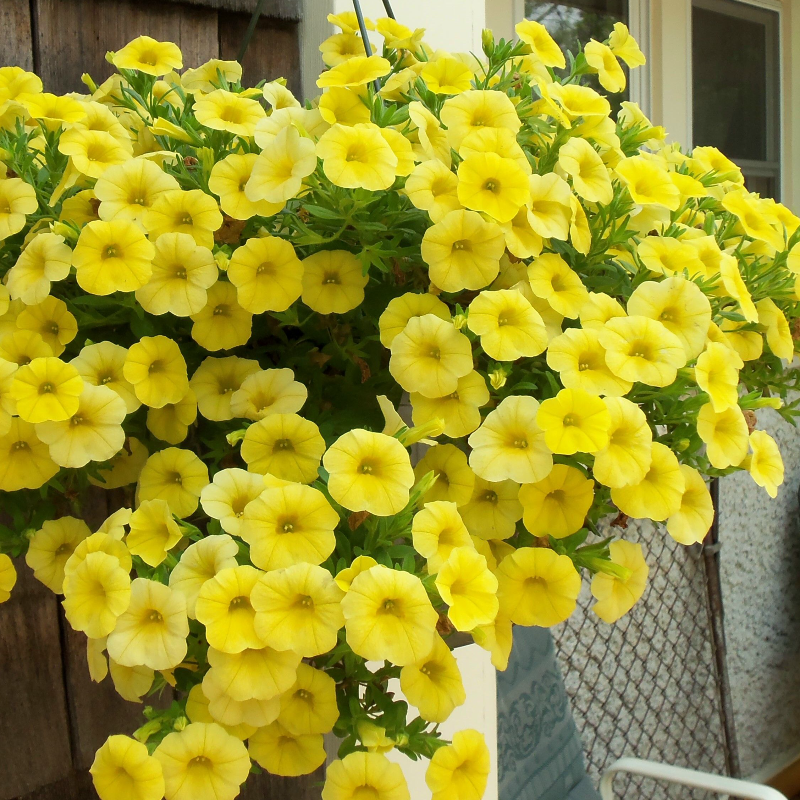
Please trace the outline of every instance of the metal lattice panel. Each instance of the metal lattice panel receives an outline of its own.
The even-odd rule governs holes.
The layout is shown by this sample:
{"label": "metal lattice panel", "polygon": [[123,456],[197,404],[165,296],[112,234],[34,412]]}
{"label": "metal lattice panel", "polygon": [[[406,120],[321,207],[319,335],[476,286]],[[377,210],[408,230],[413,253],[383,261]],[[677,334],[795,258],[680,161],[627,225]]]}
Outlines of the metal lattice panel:
{"label": "metal lattice panel", "polygon": [[[625,754],[726,775],[725,744],[721,702],[715,665],[703,558],[696,550],[677,545],[663,529],[647,523],[630,521],[625,538],[643,545],[651,573],[646,593],[631,613],[613,626],[601,622],[590,609],[594,601],[585,583],[576,613],[553,633],[576,723],[582,736],[589,774],[595,783],[608,765]],[[705,798],[711,795],[682,788],[660,786],[649,780],[618,777],[619,797],[676,798]]]}

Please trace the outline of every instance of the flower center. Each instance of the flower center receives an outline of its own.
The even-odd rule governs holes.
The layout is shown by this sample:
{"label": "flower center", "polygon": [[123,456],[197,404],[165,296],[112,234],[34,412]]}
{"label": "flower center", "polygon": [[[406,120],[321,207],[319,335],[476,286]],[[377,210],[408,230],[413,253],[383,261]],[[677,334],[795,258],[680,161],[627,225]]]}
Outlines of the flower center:
{"label": "flower center", "polygon": [[193,758],[189,761],[189,767],[200,767],[206,769],[212,768],[212,763],[210,759],[206,756],[202,755],[198,755]]}
{"label": "flower center", "polygon": [[275,444],[273,449],[279,451],[294,450],[291,440],[285,438],[276,440]]}
{"label": "flower center", "polygon": [[299,604],[302,608],[307,609],[314,609],[314,603],[313,599],[309,596],[302,596],[299,600]]}
{"label": "flower center", "polygon": [[483,185],[483,189],[492,193],[496,193],[500,190],[500,186],[499,182],[495,179],[488,179]]}
{"label": "flower center", "polygon": [[528,447],[528,443],[526,439],[522,438],[518,438],[513,441],[513,446],[518,449],[525,449]]}
{"label": "flower center", "polygon": [[274,274],[275,271],[273,265],[269,262],[264,262],[257,267],[256,272],[257,275],[267,274],[269,275]]}
{"label": "flower center", "polygon": [[339,274],[334,272],[329,273],[325,273],[323,277],[323,285],[341,285],[341,280]]}
{"label": "flower center", "polygon": [[230,105],[223,108],[220,114],[220,119],[226,122],[230,122],[236,124],[241,124],[243,118],[242,109],[232,105]]}
{"label": "flower center", "polygon": [[193,221],[192,216],[188,212],[184,212],[178,219],[179,224],[186,225],[192,225]]}
{"label": "flower center", "polygon": [[55,555],[59,556],[73,553],[73,547],[68,543],[63,543],[55,550]]}
{"label": "flower center", "polygon": [[116,258],[118,254],[118,249],[116,245],[107,245],[102,252],[102,257],[105,259]]}
{"label": "flower center", "polygon": [[229,611],[246,610],[251,608],[251,604],[249,598],[245,596],[239,596],[234,598],[230,602],[229,607]]}
{"label": "flower center", "polygon": [[571,413],[567,413],[563,418],[562,422],[563,426],[568,427],[575,426],[579,425],[580,420],[577,416]]}
{"label": "flower center", "polygon": [[452,244],[452,249],[458,251],[465,251],[467,252],[471,251],[471,243],[467,240],[457,240]]}
{"label": "flower center", "polygon": [[220,304],[214,308],[213,312],[213,316],[228,316],[230,312],[230,307],[226,304]]}
{"label": "flower center", "polygon": [[55,389],[54,385],[50,382],[46,382],[41,384],[39,388],[39,395],[45,394],[49,394],[54,393]]}
{"label": "flower center", "polygon": [[155,374],[163,371],[163,362],[159,360],[154,360],[156,361],[151,362],[148,368],[148,374]]}
{"label": "flower center", "polygon": [[431,347],[428,352],[428,357],[437,360],[437,361],[441,359],[441,350],[437,347]]}
{"label": "flower center", "polygon": [[184,267],[180,267],[175,270],[174,275],[175,278],[185,280],[187,277],[187,271]]}
{"label": "flower center", "polygon": [[313,694],[305,689],[300,689],[295,692],[295,697],[306,702],[311,702],[313,699]]}
{"label": "flower center", "polygon": [[295,524],[292,521],[288,520],[279,525],[279,527],[282,532],[287,533],[293,532],[295,528]]}
{"label": "flower center", "polygon": [[77,414],[70,418],[70,427],[76,427],[84,423],[84,419],[81,415]]}
{"label": "flower center", "polygon": [[113,380],[113,376],[109,375],[100,378],[99,383],[99,385],[106,385],[112,382]]}
{"label": "flower center", "polygon": [[480,500],[484,502],[495,504],[498,502],[498,496],[496,492],[492,490],[487,490],[481,495]]}
{"label": "flower center", "polygon": [[45,324],[42,329],[46,333],[53,335],[58,335],[60,329],[58,323],[52,321]]}
{"label": "flower center", "polygon": [[182,475],[178,472],[171,472],[168,477],[168,481],[176,484],[182,484]]}
{"label": "flower center", "polygon": [[30,445],[25,441],[16,441],[12,446],[12,450],[17,452],[25,450],[30,450]]}
{"label": "flower center", "polygon": [[159,623],[163,622],[163,617],[161,613],[157,610],[150,610],[146,616],[147,621],[151,623]]}

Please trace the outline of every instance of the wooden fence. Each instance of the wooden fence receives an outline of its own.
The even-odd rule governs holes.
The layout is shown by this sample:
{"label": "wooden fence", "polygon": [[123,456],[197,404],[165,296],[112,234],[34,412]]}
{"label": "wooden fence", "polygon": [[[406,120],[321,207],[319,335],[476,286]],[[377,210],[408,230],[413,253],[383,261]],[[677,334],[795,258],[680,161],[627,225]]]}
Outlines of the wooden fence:
{"label": "wooden fence", "polygon": [[[111,732],[131,732],[142,723],[141,705],[129,703],[117,696],[108,677],[100,686],[89,681],[83,635],[73,632],[65,622],[58,598],[34,579],[24,563],[18,563],[19,581],[9,602],[0,606],[0,800],[89,800],[96,797],[87,771],[96,749]],[[15,65],[38,72],[49,92],[86,91],[79,78],[86,71],[99,83],[113,71],[104,56],[141,33],[176,42],[183,50],[185,66],[196,66],[211,58],[235,59],[256,0],[193,0],[188,4],[165,0],[0,0],[0,66]],[[262,17],[243,64],[245,84],[284,76],[295,93],[300,91],[299,0],[267,0]],[[322,771],[303,780],[285,780],[265,775],[252,776],[241,796],[245,800],[317,800]],[[99,523],[111,510],[108,497],[100,493],[91,503],[90,525]]]}

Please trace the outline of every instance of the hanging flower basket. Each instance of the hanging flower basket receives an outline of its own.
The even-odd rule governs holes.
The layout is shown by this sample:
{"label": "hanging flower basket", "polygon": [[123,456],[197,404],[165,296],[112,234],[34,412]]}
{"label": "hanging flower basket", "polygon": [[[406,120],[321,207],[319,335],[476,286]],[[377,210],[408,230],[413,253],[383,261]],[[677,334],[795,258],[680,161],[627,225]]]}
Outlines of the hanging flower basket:
{"label": "hanging flower basket", "polygon": [[[17,576],[9,556],[23,556],[36,578],[62,597],[67,622],[86,635],[89,672],[135,702],[174,686],[176,699],[167,709],[146,707],[147,722],[131,736],[113,735],[98,751],[91,773],[101,800],[227,800],[236,796],[254,765],[282,777],[308,774],[325,762],[323,735],[332,731],[342,743],[323,790],[325,800],[408,799],[401,769],[385,752],[432,759],[426,778],[436,800],[479,798],[490,771],[481,734],[467,729],[446,743],[437,728],[466,697],[451,647],[458,636],[487,649],[498,670],[508,665],[513,625],[553,626],[571,616],[585,575],[600,619],[610,623],[630,611],[645,589],[648,571],[642,546],[624,535],[626,517],[656,520],[682,545],[703,541],[715,515],[706,480],[743,469],[773,497],[784,478],[780,452],[755,415],[765,405],[794,420],[793,333],[797,319],[798,218],[780,204],[747,192],[737,166],[712,147],[682,152],[629,101],[615,113],[597,85],[617,94],[644,58],[624,25],[568,60],[539,23],[522,21],[517,44],[483,36],[483,56],[434,51],[413,31],[388,18],[364,24],[383,38],[382,55],[368,55],[354,13],[330,18],[341,31],[322,44],[321,98],[301,104],[279,80],[243,89],[240,64],[216,60],[185,70],[178,47],[142,36],[108,57],[118,72],[84,96],[46,94],[38,77],[12,66],[0,70],[0,486],[9,524],[0,531],[0,600],[7,599]],[[85,523],[95,493],[106,491],[115,511],[96,531]]]}

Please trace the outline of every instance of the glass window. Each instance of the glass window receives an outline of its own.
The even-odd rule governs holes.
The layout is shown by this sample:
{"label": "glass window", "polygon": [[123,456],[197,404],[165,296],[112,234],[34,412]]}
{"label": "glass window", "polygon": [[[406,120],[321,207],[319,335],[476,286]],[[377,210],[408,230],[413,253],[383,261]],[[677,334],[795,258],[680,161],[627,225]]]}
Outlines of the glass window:
{"label": "glass window", "polygon": [[[628,23],[628,0],[564,0],[560,2],[548,2],[544,0],[525,0],[525,18],[539,22],[544,25],[555,40],[564,51],[570,50],[575,55],[591,38],[601,42],[609,37],[615,23],[620,21]],[[621,101],[629,99],[628,87],[620,94],[608,96],[612,106],[612,111],[615,115]],[[587,83],[605,95],[608,93],[599,86],[596,76],[589,76]],[[629,77],[628,68],[622,63],[623,68]]]}
{"label": "glass window", "polygon": [[714,145],[741,166],[749,189],[777,198],[779,192],[780,160],[779,13],[732,0],[694,0],[692,16],[693,145]]}

